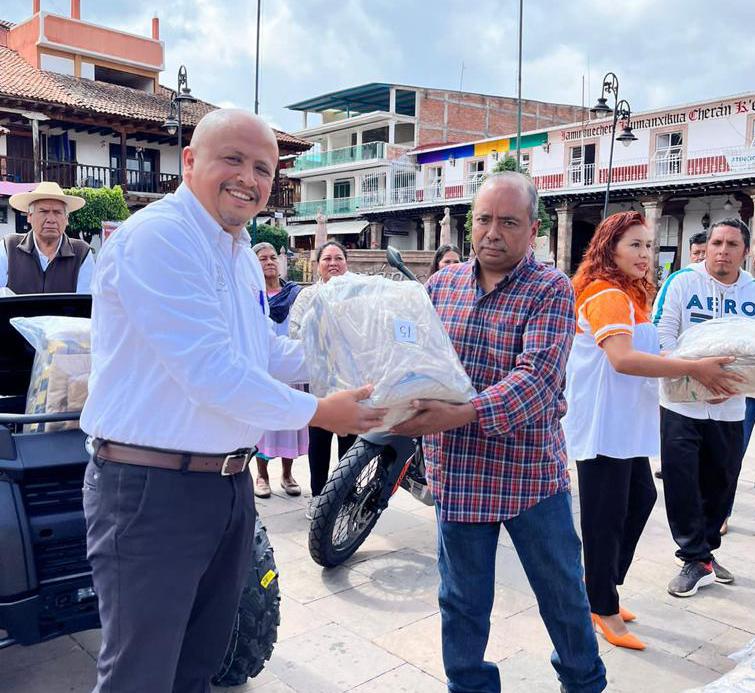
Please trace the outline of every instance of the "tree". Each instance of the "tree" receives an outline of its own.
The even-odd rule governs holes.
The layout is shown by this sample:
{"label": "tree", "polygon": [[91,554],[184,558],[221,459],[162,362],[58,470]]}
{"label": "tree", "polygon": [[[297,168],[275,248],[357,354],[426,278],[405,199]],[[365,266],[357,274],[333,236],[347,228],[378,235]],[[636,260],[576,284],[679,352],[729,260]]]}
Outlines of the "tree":
{"label": "tree", "polygon": [[87,201],[84,207],[70,214],[69,218],[68,233],[75,236],[80,235],[90,237],[101,230],[101,221],[119,221],[127,219],[130,215],[121,187],[116,185],[112,188],[71,188],[65,191],[68,195],[75,195],[83,198]]}
{"label": "tree", "polygon": [[[257,226],[256,239],[256,243],[268,242],[275,248],[276,252],[280,251],[281,247],[289,248],[289,237],[285,228],[281,228],[268,224],[261,224]],[[251,222],[247,224],[247,230],[251,237],[252,227]]]}
{"label": "tree", "polygon": [[[537,236],[549,236],[552,225],[552,221],[547,211],[541,198],[538,198],[538,217],[540,224]],[[506,171],[515,171],[519,170],[515,157],[506,155],[504,159],[498,161],[494,167],[492,173],[500,173]],[[467,241],[471,243],[472,217],[472,208],[471,204],[466,217],[465,225]]]}

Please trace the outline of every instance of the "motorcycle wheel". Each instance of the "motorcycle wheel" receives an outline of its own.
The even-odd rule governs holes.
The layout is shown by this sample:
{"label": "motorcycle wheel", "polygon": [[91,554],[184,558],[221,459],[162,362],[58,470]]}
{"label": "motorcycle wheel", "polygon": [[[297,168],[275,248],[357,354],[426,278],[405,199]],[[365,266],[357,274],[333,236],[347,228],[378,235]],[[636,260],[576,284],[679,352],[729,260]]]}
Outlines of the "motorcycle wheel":
{"label": "motorcycle wheel", "polygon": [[376,445],[360,438],[341,459],[329,478],[314,507],[309,536],[309,552],[314,561],[324,567],[334,567],[344,562],[361,546],[373,528],[383,508],[379,507],[386,479],[386,468],[381,462],[381,455],[385,450],[384,446]]}
{"label": "motorcycle wheel", "polygon": [[271,656],[277,637],[277,629],[280,623],[280,596],[277,571],[273,554],[273,549],[258,515],[256,521],[253,558],[246,584],[242,593],[239,609],[222,666],[212,680],[213,685],[225,687],[243,685],[249,677],[254,677],[260,673]]}

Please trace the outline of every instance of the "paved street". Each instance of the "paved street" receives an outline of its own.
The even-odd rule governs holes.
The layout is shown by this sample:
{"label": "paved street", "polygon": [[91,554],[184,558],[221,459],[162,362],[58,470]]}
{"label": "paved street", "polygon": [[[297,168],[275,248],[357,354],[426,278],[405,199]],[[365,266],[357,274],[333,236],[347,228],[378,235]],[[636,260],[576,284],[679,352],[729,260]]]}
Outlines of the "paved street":
{"label": "paved street", "polygon": [[[271,693],[352,691],[356,693],[398,692],[439,693],[445,690],[440,651],[440,625],[436,600],[435,523],[433,511],[400,492],[364,547],[346,566],[326,572],[308,558],[305,499],[290,499],[278,488],[272,498],[258,504],[275,549],[283,598],[279,641],[268,667],[256,680],[233,690]],[[676,599],[666,594],[665,585],[678,569],[673,562],[674,547],[666,523],[661,496],[640,543],[638,554],[623,591],[623,603],[639,616],[632,629],[649,647],[640,653],[610,647],[599,637],[612,693],[672,693],[702,686],[735,666],[726,656],[744,646],[755,635],[755,563],[752,559],[755,529],[755,446],[746,459],[730,531],[718,555],[719,561],[737,575],[732,586],[712,585],[690,599]],[[501,534],[498,555],[497,590],[488,658],[500,664],[504,690],[510,693],[554,693],[559,690],[548,657],[551,647],[526,580],[507,535]],[[92,631],[28,648],[15,647],[0,651],[0,690],[4,693],[85,693],[91,690],[99,632]],[[298,461],[295,476],[306,486],[306,460]],[[279,465],[272,463],[275,489]]]}

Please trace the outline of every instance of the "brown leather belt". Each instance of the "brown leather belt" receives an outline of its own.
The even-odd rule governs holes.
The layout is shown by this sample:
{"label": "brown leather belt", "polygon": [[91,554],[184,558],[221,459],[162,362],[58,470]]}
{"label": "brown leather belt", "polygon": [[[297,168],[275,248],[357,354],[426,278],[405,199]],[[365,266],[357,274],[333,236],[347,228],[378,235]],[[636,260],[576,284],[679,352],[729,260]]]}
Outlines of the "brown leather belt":
{"label": "brown leather belt", "polygon": [[106,461],[180,471],[203,472],[218,472],[223,476],[234,475],[245,471],[250,461],[257,452],[257,448],[242,448],[225,455],[200,454],[161,450],[153,448],[135,446],[95,439],[93,443],[96,456]]}

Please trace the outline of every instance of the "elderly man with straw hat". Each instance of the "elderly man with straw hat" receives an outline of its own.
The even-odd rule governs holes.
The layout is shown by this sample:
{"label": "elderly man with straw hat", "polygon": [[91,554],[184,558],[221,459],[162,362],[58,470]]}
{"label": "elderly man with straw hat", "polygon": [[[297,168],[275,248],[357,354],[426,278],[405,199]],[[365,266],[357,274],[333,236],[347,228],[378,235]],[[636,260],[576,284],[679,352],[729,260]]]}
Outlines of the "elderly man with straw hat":
{"label": "elderly man with straw hat", "polygon": [[6,286],[17,294],[44,293],[90,293],[90,284],[94,266],[94,262],[90,247],[84,241],[70,238],[65,234],[69,213],[84,206],[85,200],[80,197],[65,194],[58,184],[53,182],[42,182],[32,192],[18,193],[10,197],[10,203],[13,208],[27,215],[32,230],[25,234],[9,234],[0,241],[0,287]]}

